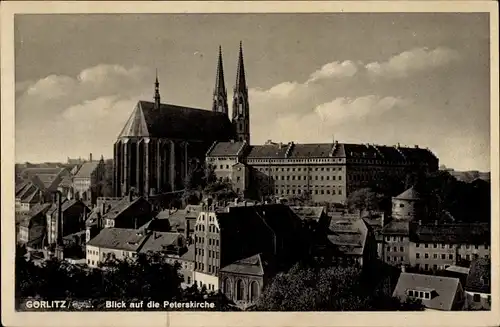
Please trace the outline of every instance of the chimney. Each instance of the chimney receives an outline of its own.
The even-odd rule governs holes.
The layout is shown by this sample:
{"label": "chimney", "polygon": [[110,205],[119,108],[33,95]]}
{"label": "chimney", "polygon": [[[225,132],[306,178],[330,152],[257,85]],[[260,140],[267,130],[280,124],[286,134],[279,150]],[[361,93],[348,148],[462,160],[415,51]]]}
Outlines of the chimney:
{"label": "chimney", "polygon": [[90,153],[89,156],[89,162],[92,162],[92,153]]}
{"label": "chimney", "polygon": [[406,267],[403,263],[401,266],[401,271],[402,273],[406,272]]}

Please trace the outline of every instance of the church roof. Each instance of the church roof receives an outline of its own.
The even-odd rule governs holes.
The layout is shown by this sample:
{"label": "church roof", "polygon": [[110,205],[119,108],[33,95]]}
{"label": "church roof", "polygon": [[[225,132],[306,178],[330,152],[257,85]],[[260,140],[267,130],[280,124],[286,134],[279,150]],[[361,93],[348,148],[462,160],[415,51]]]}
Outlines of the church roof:
{"label": "church roof", "polygon": [[205,141],[226,140],[230,138],[232,129],[228,116],[224,113],[185,107],[168,104],[161,104],[160,109],[155,109],[153,102],[139,101],[118,137],[118,138],[129,137],[153,137]]}

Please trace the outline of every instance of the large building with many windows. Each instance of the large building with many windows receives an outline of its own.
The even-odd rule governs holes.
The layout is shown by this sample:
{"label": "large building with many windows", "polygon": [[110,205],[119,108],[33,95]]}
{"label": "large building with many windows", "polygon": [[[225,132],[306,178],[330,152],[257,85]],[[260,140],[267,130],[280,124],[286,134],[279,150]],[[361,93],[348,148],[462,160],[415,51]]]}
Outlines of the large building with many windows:
{"label": "large building with many windows", "polygon": [[418,147],[386,146],[371,144],[352,144],[335,142],[318,144],[274,143],[270,141],[263,145],[251,145],[246,142],[215,142],[207,152],[207,163],[213,166],[218,178],[231,181],[235,190],[243,196],[251,194],[259,197],[270,195],[285,197],[294,197],[308,194],[313,202],[344,203],[351,192],[368,185],[371,181],[388,176],[404,179],[407,174],[419,171],[431,172],[438,170],[438,158],[428,149],[423,149]]}

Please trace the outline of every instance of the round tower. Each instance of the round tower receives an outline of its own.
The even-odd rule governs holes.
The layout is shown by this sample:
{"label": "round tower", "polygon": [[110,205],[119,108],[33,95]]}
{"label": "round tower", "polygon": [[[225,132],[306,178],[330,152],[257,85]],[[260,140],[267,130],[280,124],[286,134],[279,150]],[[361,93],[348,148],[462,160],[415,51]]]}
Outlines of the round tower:
{"label": "round tower", "polygon": [[399,195],[392,198],[392,215],[393,219],[400,220],[412,220],[417,218],[421,219],[425,212],[424,204],[420,195],[413,186]]}

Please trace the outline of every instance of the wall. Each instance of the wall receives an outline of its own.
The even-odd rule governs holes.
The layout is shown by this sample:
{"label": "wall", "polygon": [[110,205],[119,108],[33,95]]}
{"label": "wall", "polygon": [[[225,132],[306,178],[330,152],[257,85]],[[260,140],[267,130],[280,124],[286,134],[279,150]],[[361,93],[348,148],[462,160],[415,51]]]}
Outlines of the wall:
{"label": "wall", "polygon": [[219,286],[219,277],[201,272],[195,270],[194,275],[194,279],[197,283],[200,288],[204,285],[206,286],[207,290],[212,291],[218,291],[220,287]]}
{"label": "wall", "polygon": [[382,245],[383,261],[389,264],[394,265],[398,265],[403,264],[408,265],[410,262],[410,244],[409,237],[404,235],[384,235],[384,241]]}
{"label": "wall", "polygon": [[[234,301],[238,305],[246,305],[257,302],[256,301],[262,293],[264,284],[263,276],[246,275],[226,272],[222,272],[220,280],[221,290],[229,299]],[[256,283],[253,289],[254,293],[252,291],[252,283]],[[238,293],[237,286],[242,285]]]}
{"label": "wall", "polygon": [[[440,243],[418,243],[410,242],[410,264],[424,270],[442,270],[456,263],[456,245]],[[419,254],[419,258],[417,258],[417,254]],[[425,257],[427,253],[428,258]]]}
{"label": "wall", "polygon": [[[114,249],[103,248],[90,245],[86,245],[86,254],[87,264],[92,267],[96,267],[99,262],[104,262],[107,257],[110,256],[114,257],[119,260],[122,260],[126,258],[135,258],[137,254],[135,251],[131,251]],[[89,262],[90,259],[90,264]]]}
{"label": "wall", "polygon": [[[465,305],[468,310],[491,310],[491,294],[480,293],[476,293],[467,291],[465,293]],[[478,299],[474,300],[474,295],[479,296],[479,302]]]}

